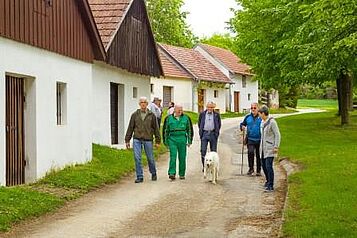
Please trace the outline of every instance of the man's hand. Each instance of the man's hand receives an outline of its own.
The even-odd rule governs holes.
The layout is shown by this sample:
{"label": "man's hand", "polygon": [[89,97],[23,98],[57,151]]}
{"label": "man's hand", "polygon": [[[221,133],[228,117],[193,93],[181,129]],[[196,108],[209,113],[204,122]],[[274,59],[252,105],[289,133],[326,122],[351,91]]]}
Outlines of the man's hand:
{"label": "man's hand", "polygon": [[276,155],[279,151],[279,148],[275,147],[273,150],[273,151]]}
{"label": "man's hand", "polygon": [[241,129],[243,131],[247,130],[246,129],[246,126],[242,126]]}
{"label": "man's hand", "polygon": [[159,149],[160,147],[160,143],[156,143],[155,145],[156,149]]}
{"label": "man's hand", "polygon": [[130,143],[126,143],[126,148],[129,149],[130,147]]}

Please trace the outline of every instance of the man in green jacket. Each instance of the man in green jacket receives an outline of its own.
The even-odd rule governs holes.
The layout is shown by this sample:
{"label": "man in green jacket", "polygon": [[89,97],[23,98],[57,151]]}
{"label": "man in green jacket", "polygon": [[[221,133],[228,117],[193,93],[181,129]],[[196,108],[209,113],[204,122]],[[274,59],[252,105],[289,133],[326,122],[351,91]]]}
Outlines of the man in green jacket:
{"label": "man in green jacket", "polygon": [[154,114],[147,108],[148,104],[148,101],[146,97],[141,97],[139,101],[140,109],[137,110],[132,114],[126,134],[125,139],[126,146],[129,150],[130,146],[130,141],[133,134],[133,144],[134,154],[136,173],[137,178],[134,183],[139,183],[143,182],[143,172],[141,160],[142,148],[144,148],[148,162],[150,172],[152,176],[152,180],[155,181],[157,180],[156,168],[153,153],[153,137],[155,134],[155,140],[157,147],[160,145],[161,140],[158,123],[156,118]]}
{"label": "man in green jacket", "polygon": [[186,166],[186,162],[187,146],[190,146],[192,144],[193,136],[193,132],[192,121],[187,115],[183,114],[183,108],[180,104],[176,104],[174,109],[174,113],[166,117],[164,122],[163,131],[163,140],[165,145],[169,148],[170,154],[170,160],[168,174],[170,180],[175,180],[176,176],[176,160],[178,155],[179,165],[179,175],[180,179],[185,179]]}

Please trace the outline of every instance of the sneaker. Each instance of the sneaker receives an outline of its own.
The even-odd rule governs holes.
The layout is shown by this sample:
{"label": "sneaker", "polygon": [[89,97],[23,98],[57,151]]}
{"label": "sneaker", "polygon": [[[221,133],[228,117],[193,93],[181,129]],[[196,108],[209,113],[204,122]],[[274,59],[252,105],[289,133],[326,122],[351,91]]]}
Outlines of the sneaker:
{"label": "sneaker", "polygon": [[257,176],[259,177],[262,176],[260,172],[257,172],[256,175]]}
{"label": "sneaker", "polygon": [[252,175],[254,171],[250,170],[247,172],[247,175],[251,176]]}
{"label": "sneaker", "polygon": [[263,186],[265,188],[269,187],[268,186],[268,182],[265,182]]}
{"label": "sneaker", "polygon": [[142,183],[143,182],[143,178],[137,178],[135,181],[135,183]]}
{"label": "sneaker", "polygon": [[175,176],[176,175],[169,175],[169,179],[173,180],[172,181],[176,179]]}
{"label": "sneaker", "polygon": [[185,176],[180,176],[180,178],[179,176],[180,180],[185,180]]}
{"label": "sneaker", "polygon": [[157,176],[158,175],[154,174],[152,176],[152,181],[157,181]]}
{"label": "sneaker", "polygon": [[265,188],[264,192],[269,193],[274,192],[274,188],[272,187],[266,187],[266,190]]}

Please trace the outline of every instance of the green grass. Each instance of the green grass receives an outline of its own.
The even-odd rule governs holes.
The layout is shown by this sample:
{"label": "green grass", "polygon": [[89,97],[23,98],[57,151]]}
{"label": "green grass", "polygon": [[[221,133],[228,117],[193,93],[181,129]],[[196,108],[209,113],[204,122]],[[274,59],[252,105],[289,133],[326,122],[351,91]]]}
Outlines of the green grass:
{"label": "green grass", "polygon": [[[93,144],[93,160],[85,164],[70,166],[58,171],[54,171],[38,182],[33,184],[16,187],[0,187],[0,231],[6,231],[10,229],[12,224],[25,219],[43,214],[56,209],[70,199],[74,199],[94,189],[110,183],[115,183],[122,177],[135,170],[132,150],[118,150],[104,146]],[[159,149],[155,149],[154,154],[157,159],[159,154],[166,152],[166,148],[162,145]],[[146,158],[142,162],[146,164]]]}
{"label": "green grass", "polygon": [[232,112],[225,112],[227,113],[222,113],[221,116],[222,119],[230,118],[241,117],[245,116],[247,114],[242,113]]}
{"label": "green grass", "polygon": [[[340,126],[339,118],[335,116],[334,112],[307,114],[277,119],[282,135],[281,156],[289,158],[302,166],[302,171],[289,177],[289,195],[288,206],[285,212],[286,220],[283,226],[284,235],[288,237],[357,237],[357,165],[356,161],[357,149],[356,143],[357,139],[357,112],[353,113],[351,117],[352,125],[345,127]],[[331,108],[332,102],[315,102],[316,106],[325,105],[325,108]]]}
{"label": "green grass", "polygon": [[296,112],[298,111],[290,108],[279,108],[277,109],[271,109],[269,110],[270,114],[287,114]]}
{"label": "green grass", "polygon": [[191,118],[193,124],[196,124],[198,122],[198,118],[199,114],[195,112],[187,111],[185,111],[184,114],[185,114]]}
{"label": "green grass", "polygon": [[18,187],[8,188],[0,187],[0,231],[6,231],[10,228],[13,223],[51,211],[61,206],[64,202],[59,198],[52,195],[39,192],[31,190],[31,188],[26,186],[22,187]]}
{"label": "green grass", "polygon": [[316,108],[328,110],[337,110],[338,105],[337,100],[326,99],[322,100],[318,99],[299,99],[298,102],[298,108]]}

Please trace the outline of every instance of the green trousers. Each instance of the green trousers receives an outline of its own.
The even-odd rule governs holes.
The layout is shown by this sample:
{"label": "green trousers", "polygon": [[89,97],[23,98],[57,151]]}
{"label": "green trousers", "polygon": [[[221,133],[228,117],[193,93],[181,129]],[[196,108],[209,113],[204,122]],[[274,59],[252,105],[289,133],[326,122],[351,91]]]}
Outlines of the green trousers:
{"label": "green trousers", "polygon": [[186,168],[186,164],[187,140],[186,136],[177,136],[173,137],[170,137],[168,141],[170,154],[170,158],[168,174],[171,175],[176,175],[176,162],[178,156],[179,164],[179,176],[185,176]]}

